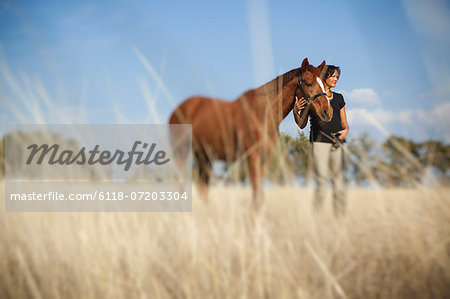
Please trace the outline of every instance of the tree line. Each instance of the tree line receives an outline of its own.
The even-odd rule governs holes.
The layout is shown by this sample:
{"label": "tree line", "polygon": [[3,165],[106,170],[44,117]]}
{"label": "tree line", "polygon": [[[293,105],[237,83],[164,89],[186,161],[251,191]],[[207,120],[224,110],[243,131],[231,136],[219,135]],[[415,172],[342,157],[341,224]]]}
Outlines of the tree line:
{"label": "tree line", "polygon": [[[351,138],[346,145],[346,157],[345,161],[346,177],[348,181],[358,186],[366,186],[371,185],[381,187],[392,187],[396,186],[411,187],[425,184],[436,185],[450,185],[450,146],[438,140],[431,140],[420,142],[415,142],[404,137],[392,136],[380,143],[375,140],[367,133],[363,133],[355,138]],[[272,158],[265,173],[266,179],[272,182],[283,184],[292,181],[299,180],[304,183],[312,178],[312,168],[310,156],[310,140],[303,132],[299,131],[296,137],[281,133]],[[243,182],[248,181],[248,172],[245,164],[241,164],[230,173],[228,165],[224,165],[224,172],[215,175],[221,178],[234,182],[238,181]]]}
{"label": "tree line", "polygon": [[[407,187],[429,184],[450,185],[450,146],[438,140],[431,140],[420,142],[415,142],[404,137],[390,136],[383,142],[376,142],[368,133],[364,133],[352,139],[346,144],[346,161],[345,165],[347,180],[359,186],[372,185],[384,187],[402,186]],[[266,169],[266,179],[277,184],[284,184],[298,180],[304,183],[311,178],[312,168],[310,156],[310,144],[309,139],[303,132],[299,131],[295,137],[282,133],[279,138],[271,160]],[[222,164],[221,170],[215,172],[215,178],[233,183],[249,181],[248,171],[244,158],[238,163],[231,165]],[[0,177],[4,177],[5,161],[5,136],[0,141]],[[196,176],[195,165],[193,176]]]}

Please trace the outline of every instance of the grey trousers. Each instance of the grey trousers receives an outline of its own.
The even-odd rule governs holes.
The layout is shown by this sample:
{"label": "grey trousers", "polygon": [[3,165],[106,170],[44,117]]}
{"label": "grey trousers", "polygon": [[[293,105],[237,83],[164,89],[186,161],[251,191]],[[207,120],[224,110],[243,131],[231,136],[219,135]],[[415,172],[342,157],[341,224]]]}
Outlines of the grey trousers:
{"label": "grey trousers", "polygon": [[314,200],[314,206],[317,210],[321,208],[327,191],[328,182],[330,179],[333,187],[333,203],[334,211],[337,216],[341,215],[345,213],[345,190],[344,167],[344,144],[337,147],[330,143],[318,142],[313,142],[311,146],[314,171],[317,185]]}

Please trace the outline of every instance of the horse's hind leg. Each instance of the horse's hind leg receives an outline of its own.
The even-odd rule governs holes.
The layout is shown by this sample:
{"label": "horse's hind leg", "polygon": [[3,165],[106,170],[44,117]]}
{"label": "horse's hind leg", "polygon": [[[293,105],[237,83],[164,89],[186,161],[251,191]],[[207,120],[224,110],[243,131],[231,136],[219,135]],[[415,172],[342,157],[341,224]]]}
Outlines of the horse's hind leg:
{"label": "horse's hind leg", "polygon": [[208,158],[203,155],[199,156],[197,156],[196,159],[198,165],[199,175],[198,182],[197,184],[199,192],[201,196],[205,202],[206,204],[208,201],[208,195],[209,183],[212,171],[212,163]]}
{"label": "horse's hind leg", "polygon": [[256,152],[254,152],[249,155],[248,160],[249,171],[250,175],[252,188],[253,192],[253,206],[254,210],[259,211],[263,202],[262,181],[263,171],[260,154]]}

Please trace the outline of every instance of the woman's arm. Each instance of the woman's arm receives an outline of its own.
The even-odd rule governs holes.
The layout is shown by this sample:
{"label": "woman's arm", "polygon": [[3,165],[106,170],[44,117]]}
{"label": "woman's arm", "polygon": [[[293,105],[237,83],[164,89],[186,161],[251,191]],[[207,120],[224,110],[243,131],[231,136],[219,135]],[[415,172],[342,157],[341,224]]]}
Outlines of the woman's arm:
{"label": "woman's arm", "polygon": [[336,132],[340,134],[338,138],[342,140],[345,140],[347,136],[349,129],[349,127],[346,116],[345,106],[343,107],[342,107],[340,111],[341,125],[343,129],[342,131]]}
{"label": "woman's arm", "polygon": [[[300,123],[302,114],[305,113],[309,113],[302,109],[306,106],[306,101],[304,98],[298,99],[296,96],[296,103],[295,101],[293,112],[295,120],[297,124],[301,129],[305,128],[307,123],[308,117],[306,116],[303,121],[304,122]],[[298,112],[298,111],[300,111],[300,116]]]}

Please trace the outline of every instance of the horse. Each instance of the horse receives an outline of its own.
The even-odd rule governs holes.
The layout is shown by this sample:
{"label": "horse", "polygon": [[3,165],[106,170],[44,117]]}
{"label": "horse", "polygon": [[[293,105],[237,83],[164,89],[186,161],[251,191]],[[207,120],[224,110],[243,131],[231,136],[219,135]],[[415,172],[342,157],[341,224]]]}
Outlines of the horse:
{"label": "horse", "polygon": [[[325,60],[317,67],[310,65],[306,57],[300,67],[289,71],[255,89],[250,89],[233,101],[225,101],[220,99],[201,96],[190,97],[175,108],[170,117],[169,124],[192,124],[192,150],[199,172],[198,189],[206,202],[209,182],[212,171],[212,165],[215,160],[222,160],[229,164],[246,158],[248,166],[253,194],[253,207],[258,210],[262,202],[262,182],[264,169],[274,149],[279,132],[279,126],[281,122],[293,109],[297,97],[307,99],[309,113],[317,116],[322,122],[329,122],[333,114],[333,110],[326,96],[321,75],[326,66]],[[180,166],[185,159],[186,151],[175,151],[174,155]],[[171,141],[173,146],[179,141],[175,136]],[[302,117],[307,117],[308,112],[302,113]]]}

